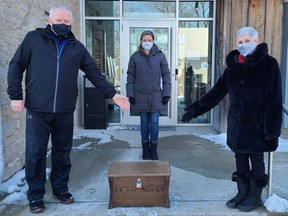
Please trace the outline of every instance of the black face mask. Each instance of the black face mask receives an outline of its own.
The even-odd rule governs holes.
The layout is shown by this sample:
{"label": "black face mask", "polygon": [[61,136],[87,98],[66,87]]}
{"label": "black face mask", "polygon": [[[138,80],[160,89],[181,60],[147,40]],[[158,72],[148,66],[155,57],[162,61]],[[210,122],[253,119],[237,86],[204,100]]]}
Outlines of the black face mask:
{"label": "black face mask", "polygon": [[71,30],[71,25],[67,25],[62,23],[63,24],[52,24],[52,28],[55,33],[59,36],[63,37],[67,37]]}

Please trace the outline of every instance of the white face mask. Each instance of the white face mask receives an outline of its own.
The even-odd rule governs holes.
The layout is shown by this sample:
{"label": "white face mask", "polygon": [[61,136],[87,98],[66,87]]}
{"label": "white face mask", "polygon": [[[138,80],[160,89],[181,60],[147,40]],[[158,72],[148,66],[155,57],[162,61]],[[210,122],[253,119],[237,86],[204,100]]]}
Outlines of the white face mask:
{"label": "white face mask", "polygon": [[150,50],[152,48],[153,44],[153,42],[149,42],[143,41],[142,44],[143,49],[146,50]]}
{"label": "white face mask", "polygon": [[237,47],[237,48],[241,55],[246,56],[250,54],[256,49],[257,45],[258,44],[254,41],[255,42],[247,42],[242,44],[238,44]]}

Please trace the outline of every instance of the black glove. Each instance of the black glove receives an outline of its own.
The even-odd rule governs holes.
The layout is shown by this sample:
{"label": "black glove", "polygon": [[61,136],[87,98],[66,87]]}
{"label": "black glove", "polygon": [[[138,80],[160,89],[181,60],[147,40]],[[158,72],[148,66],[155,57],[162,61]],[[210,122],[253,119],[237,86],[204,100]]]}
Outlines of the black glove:
{"label": "black glove", "polygon": [[278,146],[278,136],[277,138],[273,137],[266,136],[265,139],[264,153],[265,152],[271,152],[276,150]]}
{"label": "black glove", "polygon": [[166,96],[165,95],[162,99],[162,104],[165,105],[169,102],[170,97]]}
{"label": "black glove", "polygon": [[188,107],[187,106],[184,110],[184,111],[188,111],[182,116],[181,120],[183,123],[187,123],[192,120],[193,116],[194,117]]}
{"label": "black glove", "polygon": [[135,98],[133,97],[129,97],[129,100],[130,104],[134,105],[135,103]]}

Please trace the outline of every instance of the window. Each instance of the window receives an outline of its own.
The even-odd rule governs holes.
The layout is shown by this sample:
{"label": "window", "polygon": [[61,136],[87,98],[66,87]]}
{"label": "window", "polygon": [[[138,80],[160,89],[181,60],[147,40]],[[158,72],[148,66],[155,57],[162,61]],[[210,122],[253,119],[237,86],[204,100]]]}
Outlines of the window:
{"label": "window", "polygon": [[123,16],[126,17],[132,17],[137,18],[135,17],[142,18],[175,18],[176,16],[176,1],[123,1]]}
{"label": "window", "polygon": [[212,18],[213,16],[213,1],[180,1],[179,4],[179,17],[182,18]]}
{"label": "window", "polygon": [[120,15],[120,13],[119,0],[117,1],[109,0],[111,1],[103,1],[89,0],[85,0],[85,16],[107,17],[119,17]]}
{"label": "window", "polygon": [[[113,85],[116,89],[119,94],[120,92],[120,22],[111,20],[86,20],[86,45],[87,49],[95,60],[96,63],[101,72],[105,73],[107,81]],[[120,123],[120,108],[114,104],[111,100],[108,100],[108,121],[114,123]]]}
{"label": "window", "polygon": [[[177,117],[177,122],[181,123],[180,119],[184,112],[184,108],[202,97],[211,87],[212,61],[212,43],[213,21],[180,21],[178,30],[179,36],[179,46],[178,69],[178,84],[177,103],[178,110]],[[192,120],[193,123],[207,123],[211,122],[210,111]]]}

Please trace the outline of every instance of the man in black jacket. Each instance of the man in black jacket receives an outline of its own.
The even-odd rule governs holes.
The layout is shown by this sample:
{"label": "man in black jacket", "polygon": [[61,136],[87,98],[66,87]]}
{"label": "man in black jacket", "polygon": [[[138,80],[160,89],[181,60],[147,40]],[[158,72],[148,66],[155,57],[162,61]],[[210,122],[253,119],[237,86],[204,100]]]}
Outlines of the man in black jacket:
{"label": "man in black jacket", "polygon": [[[26,120],[26,140],[25,171],[27,183],[29,187],[28,192],[28,198],[30,205],[30,211],[36,213],[44,211],[43,197],[45,192],[46,168],[46,155],[48,142],[51,134],[52,148],[52,167],[50,179],[52,187],[53,197],[59,199],[61,203],[67,204],[75,201],[72,194],[68,192],[68,183],[71,166],[70,157],[70,152],[72,147],[73,133],[73,113],[75,109],[78,92],[77,82],[78,80],[78,70],[81,69],[89,80],[101,91],[106,98],[112,98],[114,102],[123,109],[129,109],[129,104],[127,98],[121,95],[117,94],[115,88],[108,83],[97,67],[95,62],[83,44],[76,39],[71,31],[72,19],[72,13],[67,7],[54,7],[50,9],[47,27],[37,29],[28,33],[14,55],[9,65],[8,78],[8,93],[11,100],[11,107],[16,112],[24,112],[24,105],[27,109]],[[23,98],[22,81],[25,70],[25,101]]]}

